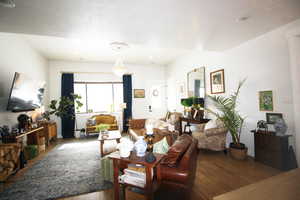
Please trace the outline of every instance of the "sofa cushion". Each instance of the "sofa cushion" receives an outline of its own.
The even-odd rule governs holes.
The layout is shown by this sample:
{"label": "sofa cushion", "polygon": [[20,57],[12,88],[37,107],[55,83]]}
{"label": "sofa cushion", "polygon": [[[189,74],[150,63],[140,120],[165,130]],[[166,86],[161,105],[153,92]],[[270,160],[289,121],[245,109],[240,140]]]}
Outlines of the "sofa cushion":
{"label": "sofa cushion", "polygon": [[90,126],[95,126],[96,124],[96,120],[93,118],[87,120],[87,125]]}
{"label": "sofa cushion", "polygon": [[130,129],[138,136],[145,136],[146,132],[146,129]]}
{"label": "sofa cushion", "polygon": [[132,120],[129,120],[129,125],[130,129],[141,129],[145,128],[145,123],[146,119],[136,119]]}
{"label": "sofa cushion", "polygon": [[204,123],[200,124],[195,124],[191,125],[190,129],[191,129],[192,132],[203,132],[206,124]]}
{"label": "sofa cushion", "polygon": [[185,153],[192,141],[192,137],[186,134],[182,134],[184,135],[179,136],[177,140],[174,143],[169,150],[167,154],[162,160],[161,164],[166,165],[169,167],[176,167],[182,156]]}
{"label": "sofa cushion", "polygon": [[165,136],[163,139],[153,145],[153,151],[154,153],[165,154],[168,152],[169,148],[170,148],[166,138]]}
{"label": "sofa cushion", "polygon": [[168,125],[168,123],[162,120],[158,119],[147,119],[145,123],[146,128],[148,124],[149,125],[152,125],[153,128],[162,129],[167,129]]}

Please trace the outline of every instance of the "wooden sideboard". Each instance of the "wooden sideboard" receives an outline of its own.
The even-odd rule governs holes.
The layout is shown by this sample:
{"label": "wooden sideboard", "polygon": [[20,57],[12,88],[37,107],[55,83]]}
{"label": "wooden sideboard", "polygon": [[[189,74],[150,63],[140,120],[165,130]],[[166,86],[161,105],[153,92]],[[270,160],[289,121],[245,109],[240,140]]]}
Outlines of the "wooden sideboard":
{"label": "wooden sideboard", "polygon": [[292,135],[277,136],[274,132],[270,132],[258,131],[253,130],[254,135],[255,151],[255,160],[262,163],[270,166],[284,171],[292,169],[297,165],[293,160],[293,152],[290,151],[289,138]]}
{"label": "wooden sideboard", "polygon": [[44,122],[40,124],[40,125],[44,127],[45,131],[45,138],[46,144],[48,147],[51,141],[55,141],[57,138],[57,126],[56,122],[51,122],[52,121],[48,122]]}

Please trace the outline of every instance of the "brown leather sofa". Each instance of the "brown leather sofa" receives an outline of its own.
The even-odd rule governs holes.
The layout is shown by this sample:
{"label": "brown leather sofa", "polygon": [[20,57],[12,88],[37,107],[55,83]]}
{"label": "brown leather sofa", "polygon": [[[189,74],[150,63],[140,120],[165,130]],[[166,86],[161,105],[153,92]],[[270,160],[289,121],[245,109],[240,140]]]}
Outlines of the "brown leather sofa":
{"label": "brown leather sofa", "polygon": [[[100,124],[105,124],[109,125],[109,129],[107,130],[118,130],[118,126],[117,122],[116,117],[111,115],[105,114],[101,114],[99,115],[95,115],[88,119],[88,122],[86,124],[86,134],[88,135],[90,133],[96,133],[96,126]],[[90,122],[92,121],[93,123]]]}
{"label": "brown leather sofa", "polygon": [[[146,123],[146,119],[131,119],[129,122],[129,128],[128,132],[134,142],[135,141],[138,139],[138,136],[145,136],[146,134],[146,129],[145,127]],[[171,132],[166,129],[161,129],[155,128],[153,129],[154,133],[154,138],[153,142],[155,143],[166,137],[168,144],[171,146],[175,140],[177,136],[178,135],[174,132]]]}
{"label": "brown leather sofa", "polygon": [[170,148],[166,156],[165,155],[161,162],[157,168],[157,173],[158,181],[160,184],[160,188],[156,195],[158,199],[181,199],[185,200],[190,198],[191,191],[194,184],[196,170],[197,164],[197,140],[186,134],[179,136],[178,138]]}

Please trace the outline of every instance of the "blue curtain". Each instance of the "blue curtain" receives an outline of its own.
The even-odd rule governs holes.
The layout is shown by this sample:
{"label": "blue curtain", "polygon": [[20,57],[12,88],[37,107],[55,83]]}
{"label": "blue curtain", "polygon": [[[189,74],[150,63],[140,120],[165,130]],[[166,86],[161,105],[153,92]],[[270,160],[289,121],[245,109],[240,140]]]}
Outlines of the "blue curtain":
{"label": "blue curtain", "polygon": [[[64,97],[64,96],[67,97],[73,98],[71,94],[74,94],[74,76],[75,75],[67,73],[69,74],[62,74],[61,85],[61,96]],[[62,117],[61,120],[62,124],[61,129],[63,138],[74,138],[74,135],[75,119],[70,117]],[[75,110],[74,106],[70,108],[69,113],[74,114],[75,114]]]}
{"label": "blue curtain", "polygon": [[127,131],[128,129],[128,125],[127,127],[128,121],[128,120],[132,118],[132,76],[130,75],[123,75],[123,99],[125,104],[126,102],[126,109],[124,109],[123,122],[123,131]]}

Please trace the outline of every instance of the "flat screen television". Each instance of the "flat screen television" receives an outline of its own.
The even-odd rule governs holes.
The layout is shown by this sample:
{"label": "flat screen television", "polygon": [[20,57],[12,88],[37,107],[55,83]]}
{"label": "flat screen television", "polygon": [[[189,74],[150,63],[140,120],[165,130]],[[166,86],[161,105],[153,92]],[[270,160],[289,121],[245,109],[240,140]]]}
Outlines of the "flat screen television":
{"label": "flat screen television", "polygon": [[44,95],[44,92],[45,82],[41,81],[33,80],[29,78],[24,74],[23,74],[16,72],[14,76],[9,98],[8,101],[7,110],[14,112],[16,112],[31,111],[41,107]]}

